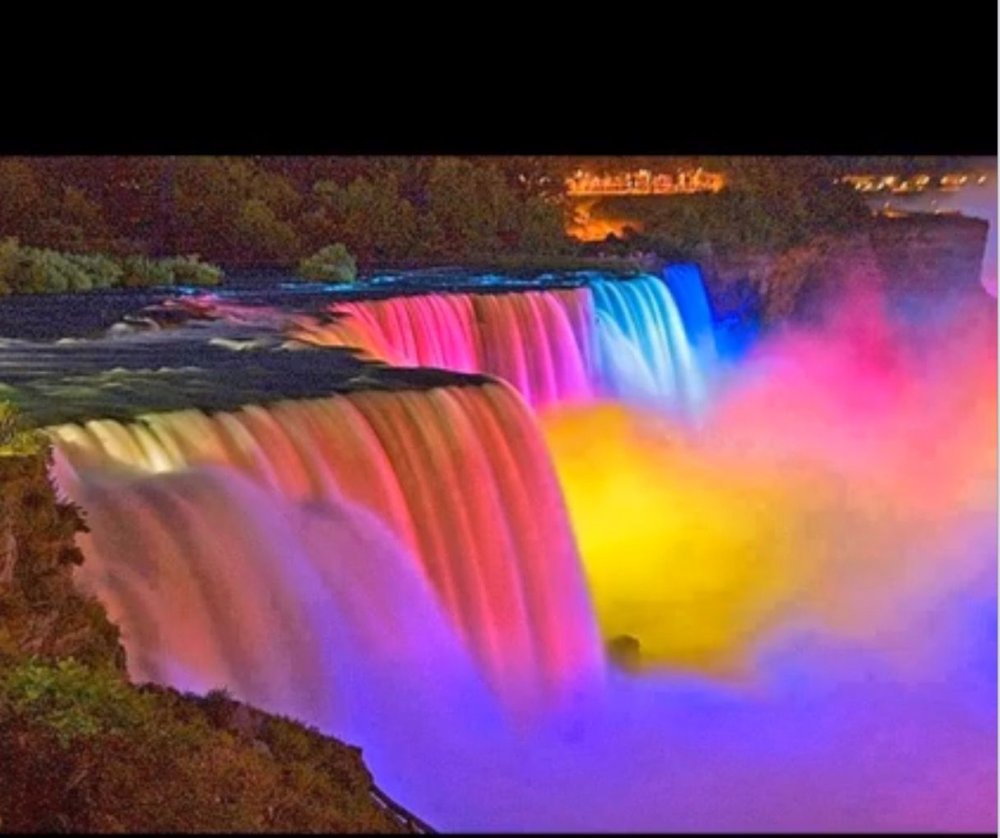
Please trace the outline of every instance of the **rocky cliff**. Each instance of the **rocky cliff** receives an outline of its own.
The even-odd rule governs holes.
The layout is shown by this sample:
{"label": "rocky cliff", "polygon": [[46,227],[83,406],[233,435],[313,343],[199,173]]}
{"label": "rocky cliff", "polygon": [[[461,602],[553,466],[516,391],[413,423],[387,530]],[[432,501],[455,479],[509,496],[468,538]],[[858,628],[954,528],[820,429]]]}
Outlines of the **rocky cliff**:
{"label": "rocky cliff", "polygon": [[75,533],[86,529],[79,510],[72,504],[59,500],[48,478],[49,448],[39,443],[35,452],[0,457],[0,662],[31,655],[49,658],[72,657],[86,664],[107,664],[124,673],[124,651],[119,642],[117,628],[110,623],[99,603],[80,594],[73,586],[72,568],[84,560],[74,541]]}
{"label": "rocky cliff", "polygon": [[829,299],[854,286],[879,288],[890,301],[913,300],[933,304],[955,300],[964,296],[982,294],[980,275],[989,224],[981,219],[960,216],[914,215],[900,218],[875,217],[861,229],[848,234],[818,236],[807,244],[776,252],[748,250],[718,253],[704,246],[698,255],[713,308],[721,321],[733,316],[756,317],[766,326],[788,319],[812,319]]}
{"label": "rocky cliff", "polygon": [[900,292],[941,297],[949,297],[972,290],[978,291],[989,226],[986,220],[955,215],[916,214],[899,218],[877,217],[869,235],[873,252],[890,290]]}
{"label": "rocky cliff", "polygon": [[408,833],[432,831],[378,790],[357,749],[291,720],[270,716],[215,692],[201,698],[160,687],[130,685],[125,676],[125,652],[101,605],[74,589],[71,569],[84,560],[73,539],[85,526],[82,511],[58,498],[48,478],[50,449],[41,441],[34,445],[0,446],[0,832],[353,832]]}

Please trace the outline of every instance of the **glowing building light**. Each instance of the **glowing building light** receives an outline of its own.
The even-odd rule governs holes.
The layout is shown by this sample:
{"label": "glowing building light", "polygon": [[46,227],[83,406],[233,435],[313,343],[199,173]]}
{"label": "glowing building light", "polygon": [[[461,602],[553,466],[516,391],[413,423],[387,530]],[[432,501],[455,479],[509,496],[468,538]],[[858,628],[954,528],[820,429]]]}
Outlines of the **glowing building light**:
{"label": "glowing building light", "polygon": [[664,173],[654,174],[651,170],[643,169],[600,176],[580,170],[565,181],[567,194],[574,196],[648,195],[691,194],[701,192],[717,193],[726,186],[723,173],[709,172],[699,168],[694,170],[679,170],[676,174]]}

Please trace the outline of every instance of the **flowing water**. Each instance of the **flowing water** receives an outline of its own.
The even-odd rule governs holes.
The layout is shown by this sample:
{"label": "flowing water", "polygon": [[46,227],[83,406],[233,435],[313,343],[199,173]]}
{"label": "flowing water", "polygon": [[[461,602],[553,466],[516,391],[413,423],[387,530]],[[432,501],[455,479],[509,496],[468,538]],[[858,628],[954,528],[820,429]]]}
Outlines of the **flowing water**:
{"label": "flowing water", "polygon": [[[963,311],[921,330],[894,323],[869,299],[845,306],[822,328],[767,337],[737,365],[719,364],[707,301],[696,268],[674,265],[663,278],[583,276],[552,287],[442,289],[440,293],[326,301],[309,312],[253,300],[198,297],[177,306],[198,319],[177,329],[53,347],[13,341],[0,354],[5,380],[20,402],[51,425],[59,486],[88,511],[80,584],[98,595],[122,630],[132,676],[202,692],[226,685],[238,698],[299,718],[360,745],[381,787],[440,829],[992,829],[996,817],[996,312]],[[628,672],[607,663],[602,644],[624,634],[638,641],[638,659]]]}

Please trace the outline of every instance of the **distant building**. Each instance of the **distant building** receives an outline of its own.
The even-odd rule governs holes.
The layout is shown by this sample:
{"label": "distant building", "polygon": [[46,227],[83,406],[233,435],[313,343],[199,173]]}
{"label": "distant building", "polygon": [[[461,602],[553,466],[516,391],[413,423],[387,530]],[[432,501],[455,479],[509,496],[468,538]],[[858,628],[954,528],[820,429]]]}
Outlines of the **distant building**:
{"label": "distant building", "polygon": [[716,193],[725,187],[724,174],[699,169],[681,170],[674,173],[654,173],[645,169],[601,175],[579,170],[566,180],[566,193],[571,197],[595,197],[625,195],[670,195],[706,192]]}

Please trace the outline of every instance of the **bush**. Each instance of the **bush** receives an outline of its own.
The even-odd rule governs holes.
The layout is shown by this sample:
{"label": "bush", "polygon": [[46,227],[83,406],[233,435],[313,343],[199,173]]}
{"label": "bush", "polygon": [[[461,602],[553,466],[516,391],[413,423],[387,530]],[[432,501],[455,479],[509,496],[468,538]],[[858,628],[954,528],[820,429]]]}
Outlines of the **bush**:
{"label": "bush", "polygon": [[30,428],[17,408],[9,402],[0,401],[0,456],[26,456],[38,453],[44,448],[45,438],[42,432]]}
{"label": "bush", "polygon": [[122,284],[126,287],[143,287],[172,285],[174,281],[174,274],[170,267],[164,262],[156,262],[143,256],[129,256],[123,260],[123,277]]}
{"label": "bush", "polygon": [[45,249],[21,246],[16,238],[0,239],[0,296],[10,293],[56,293],[85,291],[123,286],[132,287],[168,286],[175,283],[204,286],[217,285],[222,281],[222,271],[218,267],[200,262],[197,256],[153,260],[141,255],[132,255],[119,260],[103,254],[74,254]]}
{"label": "bush", "polygon": [[261,721],[263,739],[255,739],[234,725],[235,704],[220,694],[203,699],[148,684],[138,689],[105,667],[88,669],[71,659],[46,664],[33,658],[0,670],[0,827],[10,833],[52,831],[91,833],[316,832],[325,834],[348,832],[405,833],[410,831],[372,799],[372,779],[356,750],[294,723],[247,710]]}
{"label": "bush", "polygon": [[13,278],[19,261],[19,246],[17,238],[9,238],[0,239],[0,296],[11,293],[13,289]]}
{"label": "bush", "polygon": [[87,668],[70,657],[54,663],[33,658],[19,663],[0,673],[0,717],[11,718],[52,730],[61,744],[66,746],[78,739],[112,733],[122,733],[139,728],[151,720],[154,706],[148,697],[132,688],[119,674],[108,668]]}
{"label": "bush", "polygon": [[14,441],[16,435],[20,430],[20,418],[18,413],[14,406],[5,402],[0,402],[0,445],[7,445]]}
{"label": "bush", "polygon": [[197,256],[189,257],[176,257],[164,260],[160,263],[165,265],[172,271],[175,284],[185,285],[212,286],[220,284],[222,280],[222,271],[218,267],[200,262]]}
{"label": "bush", "polygon": [[299,275],[306,279],[330,282],[353,282],[357,276],[357,268],[355,259],[342,242],[322,248],[312,256],[302,260],[299,265]]}
{"label": "bush", "polygon": [[102,254],[88,254],[84,255],[75,255],[70,258],[89,276],[92,288],[102,289],[116,287],[121,284],[123,273],[123,268],[118,262]]}

